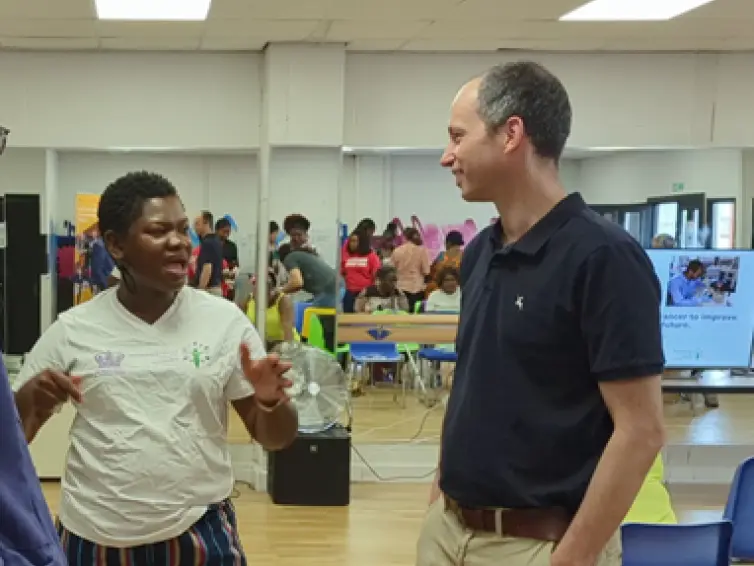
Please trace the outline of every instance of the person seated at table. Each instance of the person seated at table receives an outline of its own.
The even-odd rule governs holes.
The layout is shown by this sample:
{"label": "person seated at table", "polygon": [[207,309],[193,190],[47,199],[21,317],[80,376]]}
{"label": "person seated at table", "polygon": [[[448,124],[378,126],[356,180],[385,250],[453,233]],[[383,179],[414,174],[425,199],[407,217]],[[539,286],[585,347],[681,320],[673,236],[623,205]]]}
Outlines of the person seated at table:
{"label": "person seated at table", "polygon": [[456,267],[448,265],[443,268],[437,273],[436,282],[438,288],[431,293],[427,300],[425,308],[426,312],[440,311],[452,313],[456,313],[460,312],[461,302],[460,275]]}
{"label": "person seated at table", "polygon": [[383,266],[376,272],[376,283],[361,291],[357,297],[354,304],[354,311],[357,313],[373,313],[377,311],[409,311],[409,301],[405,293],[397,287],[398,276],[395,267],[391,266]]}
{"label": "person seated at table", "polygon": [[464,239],[462,234],[458,231],[453,230],[447,233],[445,240],[445,251],[441,252],[434,260],[430,268],[430,280],[425,291],[427,298],[439,287],[438,276],[445,267],[453,267],[459,270],[463,253]]}
{"label": "person seated at table", "polygon": [[704,273],[704,265],[698,260],[691,260],[682,274],[677,275],[671,279],[668,285],[668,306],[699,306],[702,302],[702,298],[699,293],[705,286],[702,280]]}
{"label": "person seated at table", "polygon": [[[294,326],[294,308],[292,300],[277,287],[277,282],[274,271],[270,269],[267,280],[267,308],[265,316],[265,341],[268,352],[276,345],[282,342],[299,341],[299,336]],[[256,325],[256,309],[257,289],[256,280],[252,279],[252,291],[243,308],[252,324]]]}

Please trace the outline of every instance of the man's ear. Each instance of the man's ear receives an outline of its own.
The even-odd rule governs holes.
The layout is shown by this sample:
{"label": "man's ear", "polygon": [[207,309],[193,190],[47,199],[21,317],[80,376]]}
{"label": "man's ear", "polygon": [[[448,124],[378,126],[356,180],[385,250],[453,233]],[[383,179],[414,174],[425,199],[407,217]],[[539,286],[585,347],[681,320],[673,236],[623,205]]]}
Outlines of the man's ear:
{"label": "man's ear", "polygon": [[103,240],[108,251],[114,260],[117,262],[122,260],[124,256],[124,252],[122,243],[116,234],[111,230],[103,234]]}

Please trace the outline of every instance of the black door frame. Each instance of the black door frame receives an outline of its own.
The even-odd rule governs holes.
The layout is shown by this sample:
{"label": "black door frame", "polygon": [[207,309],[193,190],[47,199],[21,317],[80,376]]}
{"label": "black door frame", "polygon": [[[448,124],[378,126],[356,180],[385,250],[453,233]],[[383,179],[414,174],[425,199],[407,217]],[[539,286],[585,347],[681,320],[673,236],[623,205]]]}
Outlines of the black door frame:
{"label": "black door frame", "polygon": [[683,210],[699,210],[700,214],[700,223],[702,227],[707,225],[706,215],[707,211],[706,204],[706,193],[691,193],[689,194],[682,194],[648,198],[646,203],[650,205],[650,222],[651,230],[655,231],[657,217],[656,208],[654,205],[668,203],[678,203],[678,208],[676,222],[676,240],[683,231],[682,226]]}

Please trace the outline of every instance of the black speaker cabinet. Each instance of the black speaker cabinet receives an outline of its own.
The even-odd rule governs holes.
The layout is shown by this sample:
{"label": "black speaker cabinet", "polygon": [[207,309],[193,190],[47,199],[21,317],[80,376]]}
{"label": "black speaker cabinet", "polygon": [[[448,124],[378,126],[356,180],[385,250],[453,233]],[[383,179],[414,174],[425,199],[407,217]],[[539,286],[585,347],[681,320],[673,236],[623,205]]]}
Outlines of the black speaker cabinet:
{"label": "black speaker cabinet", "polygon": [[309,506],[347,506],[350,502],[350,468],[351,440],[349,432],[340,425],[319,433],[300,433],[291,446],[281,451],[268,453],[267,488],[272,500],[275,504]]}

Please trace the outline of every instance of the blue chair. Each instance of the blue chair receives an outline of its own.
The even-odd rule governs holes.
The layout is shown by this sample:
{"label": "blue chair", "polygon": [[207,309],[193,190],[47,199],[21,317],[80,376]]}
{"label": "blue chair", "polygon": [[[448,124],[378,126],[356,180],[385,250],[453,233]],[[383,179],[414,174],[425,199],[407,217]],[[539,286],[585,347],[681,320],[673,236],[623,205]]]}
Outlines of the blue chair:
{"label": "blue chair", "polygon": [[733,529],[732,522],[723,520],[719,522],[685,525],[649,524],[629,523],[622,526],[623,566],[728,566],[730,562],[730,546]]}
{"label": "blue chair", "polygon": [[731,521],[733,525],[733,533],[731,545],[731,554],[735,560],[754,561],[754,457],[746,460],[739,465],[736,471],[723,515],[724,519]]}
{"label": "blue chair", "polygon": [[304,314],[306,309],[312,306],[312,302],[295,302],[294,305],[294,326],[300,336],[303,332]]}
{"label": "blue chair", "polygon": [[[398,346],[395,342],[377,341],[372,342],[352,342],[350,345],[350,363],[351,361],[350,376],[351,380],[357,384],[364,383],[373,383],[371,373],[371,365],[375,363],[394,363],[398,364],[398,369],[397,374],[399,375],[403,358],[398,350]],[[403,398],[403,402],[405,406],[405,380],[402,380]],[[360,388],[351,386],[351,390],[355,392],[360,390]],[[358,373],[358,365],[362,370]]]}
{"label": "blue chair", "polygon": [[[419,377],[425,398],[425,404],[428,406],[435,406],[438,400],[438,391],[442,389],[443,385],[442,378],[441,363],[455,363],[457,360],[457,355],[455,351],[438,348],[429,346],[421,348],[418,353],[420,373]],[[425,377],[425,367],[429,365],[429,375]]]}

